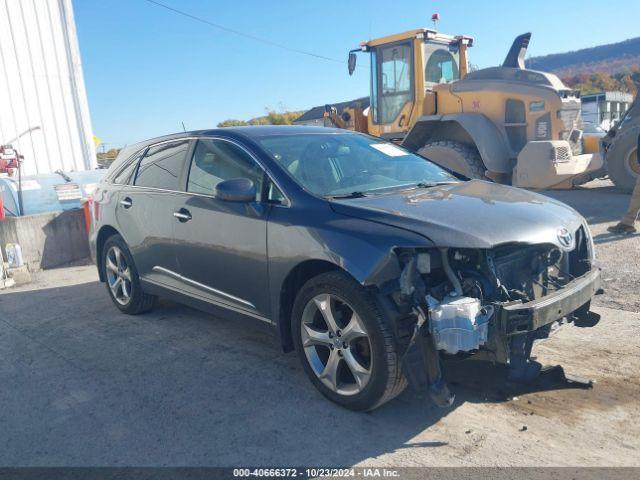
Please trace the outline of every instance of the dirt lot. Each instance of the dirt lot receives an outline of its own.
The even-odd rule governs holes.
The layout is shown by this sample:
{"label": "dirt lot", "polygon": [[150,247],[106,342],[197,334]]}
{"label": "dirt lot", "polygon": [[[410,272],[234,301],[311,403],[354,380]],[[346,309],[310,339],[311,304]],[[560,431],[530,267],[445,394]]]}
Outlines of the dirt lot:
{"label": "dirt lot", "polygon": [[92,267],[75,267],[42,273],[29,286],[3,291],[0,302],[0,465],[318,465],[443,466],[640,465],[640,291],[640,236],[617,238],[606,233],[606,227],[616,221],[626,207],[627,197],[614,192],[606,182],[593,182],[588,188],[551,194],[577,208],[591,223],[608,292],[595,301],[595,311],[603,317],[595,328],[566,327],[535,350],[542,363],[563,365],[568,372],[597,380],[593,390],[567,389],[521,393],[510,399],[491,368],[478,363],[452,365],[447,374],[457,393],[456,405],[445,411],[432,406],[423,395],[409,390],[393,401],[368,415],[346,411],[324,400],[311,386],[293,354],[284,355],[270,329],[253,321],[234,322],[165,302],[151,314],[132,318],[117,313]]}

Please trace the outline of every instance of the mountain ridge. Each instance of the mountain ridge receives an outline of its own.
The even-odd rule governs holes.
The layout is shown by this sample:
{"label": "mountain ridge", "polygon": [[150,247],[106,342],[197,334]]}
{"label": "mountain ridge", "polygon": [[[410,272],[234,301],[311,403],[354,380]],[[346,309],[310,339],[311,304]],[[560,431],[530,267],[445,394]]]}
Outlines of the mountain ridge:
{"label": "mountain ridge", "polygon": [[554,73],[561,77],[573,76],[582,74],[601,73],[613,74],[632,70],[640,66],[640,36],[623,41],[561,53],[551,54],[529,58],[525,61],[527,68]]}

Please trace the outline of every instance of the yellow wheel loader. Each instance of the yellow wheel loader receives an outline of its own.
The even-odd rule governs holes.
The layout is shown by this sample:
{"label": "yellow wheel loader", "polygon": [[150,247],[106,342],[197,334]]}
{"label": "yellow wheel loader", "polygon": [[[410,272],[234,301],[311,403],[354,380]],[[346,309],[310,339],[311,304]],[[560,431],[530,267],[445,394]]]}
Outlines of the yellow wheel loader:
{"label": "yellow wheel loader", "polygon": [[525,69],[524,58],[530,38],[529,32],[516,38],[502,66],[469,71],[467,53],[474,40],[468,36],[450,36],[431,29],[418,29],[365,42],[357,49],[350,51],[348,65],[350,75],[356,68],[357,52],[369,53],[371,65],[370,111],[346,110],[340,117],[329,106],[325,115],[335,124],[395,141],[445,167],[472,178],[488,178],[498,182],[532,188],[568,188],[603,167],[600,153],[583,153],[579,93],[567,88],[556,75]]}

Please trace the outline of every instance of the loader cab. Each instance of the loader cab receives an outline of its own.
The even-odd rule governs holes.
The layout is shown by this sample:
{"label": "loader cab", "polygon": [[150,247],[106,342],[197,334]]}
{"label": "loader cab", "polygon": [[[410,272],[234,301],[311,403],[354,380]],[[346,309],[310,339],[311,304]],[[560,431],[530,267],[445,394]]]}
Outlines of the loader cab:
{"label": "loader cab", "polygon": [[[472,38],[463,36],[455,37],[427,29],[418,29],[361,43],[361,51],[370,53],[371,65],[371,106],[368,118],[368,130],[371,134],[393,140],[401,140],[418,117],[424,114],[425,98],[436,85],[451,83],[463,77],[468,70],[467,65],[466,48],[472,45]],[[354,50],[349,57],[353,58]]]}

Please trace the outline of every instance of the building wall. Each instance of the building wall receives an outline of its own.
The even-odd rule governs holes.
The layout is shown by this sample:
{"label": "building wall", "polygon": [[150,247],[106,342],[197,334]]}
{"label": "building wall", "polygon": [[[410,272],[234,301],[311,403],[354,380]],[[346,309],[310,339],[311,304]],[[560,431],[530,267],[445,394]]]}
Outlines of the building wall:
{"label": "building wall", "polygon": [[608,91],[594,94],[584,95],[582,98],[582,120],[599,126],[605,130],[609,130],[613,125],[615,121],[619,120],[629,107],[633,100],[633,95],[624,92]]}
{"label": "building wall", "polygon": [[23,174],[27,175],[53,172],[59,169],[66,171],[78,171],[96,168],[95,150],[71,0],[0,0],[0,144],[11,143],[24,157]]}

